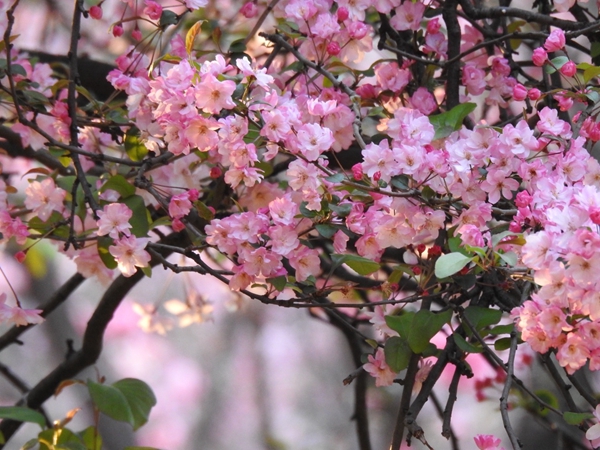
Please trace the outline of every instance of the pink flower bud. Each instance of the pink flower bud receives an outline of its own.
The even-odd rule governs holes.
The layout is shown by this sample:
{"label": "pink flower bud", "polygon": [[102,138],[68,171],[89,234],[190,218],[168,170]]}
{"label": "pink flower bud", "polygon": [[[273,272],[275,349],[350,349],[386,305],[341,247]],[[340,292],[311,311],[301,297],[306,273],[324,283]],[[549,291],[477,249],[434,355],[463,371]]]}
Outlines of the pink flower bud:
{"label": "pink flower bud", "polygon": [[132,31],[131,36],[134,40],[139,41],[142,39],[142,35],[141,31],[137,28]]}
{"label": "pink flower bud", "polygon": [[173,231],[177,232],[181,231],[185,229],[185,226],[183,222],[179,219],[174,219],[172,222],[171,226],[173,230]]}
{"label": "pink flower bud", "polygon": [[546,51],[542,47],[538,47],[540,48],[537,48],[533,51],[532,60],[535,66],[542,67],[547,60],[548,58]]}
{"label": "pink flower bud", "polygon": [[589,138],[593,141],[595,142],[600,141],[600,125],[599,123],[595,123],[595,125],[590,129]]}
{"label": "pink flower bud", "polygon": [[589,213],[590,220],[595,224],[600,224],[600,208],[592,207],[591,206]]}
{"label": "pink flower bud", "polygon": [[516,84],[513,88],[513,99],[517,101],[521,101],[525,99],[527,96],[527,89],[521,84]]}
{"label": "pink flower bud", "polygon": [[23,263],[26,257],[26,252],[24,251],[20,251],[16,253],[15,253],[14,257],[19,263]]}
{"label": "pink flower bud", "polygon": [[210,170],[209,176],[214,179],[221,177],[221,176],[223,173],[221,168],[217,166],[213,167]]}
{"label": "pink flower bud", "polygon": [[560,73],[567,77],[572,77],[576,74],[577,70],[576,64],[572,61],[567,61],[560,69]]}
{"label": "pink flower bud", "polygon": [[240,12],[244,17],[249,19],[252,18],[256,17],[258,13],[258,9],[255,3],[251,1],[246,3],[245,3],[240,10]]}
{"label": "pink flower bud", "polygon": [[193,202],[199,199],[199,194],[198,190],[194,189],[190,189],[188,192],[188,198]]}
{"label": "pink flower bud", "polygon": [[372,178],[373,178],[374,181],[377,182],[380,180],[381,176],[381,172],[379,171],[378,171],[374,173]]}
{"label": "pink flower bud", "polygon": [[529,90],[528,95],[529,99],[533,101],[534,101],[538,100],[541,96],[541,92],[540,90],[536,88],[533,88]]}
{"label": "pink flower bud", "polygon": [[362,164],[360,163],[358,163],[352,166],[352,168],[353,176],[356,181],[360,181],[363,177],[363,173]]}
{"label": "pink flower bud", "polygon": [[112,33],[114,37],[118,37],[122,36],[124,31],[122,26],[120,25],[114,25],[112,29]]}
{"label": "pink flower bud", "polygon": [[339,22],[342,22],[349,18],[349,12],[347,8],[343,7],[339,7],[337,11],[337,18]]}
{"label": "pink flower bud", "polygon": [[102,18],[103,12],[100,6],[96,5],[94,6],[92,6],[89,10],[89,16],[96,20],[100,20]]}
{"label": "pink flower bud", "polygon": [[339,54],[341,50],[340,46],[337,42],[333,41],[327,45],[326,49],[328,54],[332,56],[335,56]]}
{"label": "pink flower bud", "polygon": [[377,93],[374,85],[370,84],[366,84],[359,86],[356,90],[356,92],[361,98],[366,99],[373,99],[377,97]]}
{"label": "pink flower bud", "polygon": [[439,32],[441,25],[439,21],[439,18],[434,18],[427,23],[427,33],[431,34],[435,34]]}
{"label": "pink flower bud", "polygon": [[562,49],[565,45],[566,41],[564,33],[561,29],[554,29],[546,40],[544,44],[544,48],[545,48],[547,52],[554,52]]}

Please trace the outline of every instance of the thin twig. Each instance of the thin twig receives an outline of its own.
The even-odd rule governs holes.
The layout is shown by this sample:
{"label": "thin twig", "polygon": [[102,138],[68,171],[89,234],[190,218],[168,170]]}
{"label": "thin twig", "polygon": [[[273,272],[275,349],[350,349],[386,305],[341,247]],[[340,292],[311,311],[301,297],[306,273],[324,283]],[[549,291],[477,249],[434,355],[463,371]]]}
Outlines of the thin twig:
{"label": "thin twig", "polygon": [[521,449],[522,445],[512,427],[508,413],[508,400],[514,372],[514,365],[517,346],[518,342],[516,333],[514,330],[511,334],[511,342],[507,367],[507,374],[504,385],[502,395],[500,399],[500,410],[503,423],[512,445],[515,450]]}

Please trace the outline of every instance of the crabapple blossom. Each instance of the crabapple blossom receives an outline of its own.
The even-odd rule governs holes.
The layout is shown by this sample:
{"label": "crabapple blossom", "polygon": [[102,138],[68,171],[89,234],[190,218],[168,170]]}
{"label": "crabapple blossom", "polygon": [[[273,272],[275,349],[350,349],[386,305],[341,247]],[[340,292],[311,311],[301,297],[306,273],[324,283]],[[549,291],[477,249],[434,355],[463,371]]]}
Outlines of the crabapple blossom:
{"label": "crabapple blossom", "polygon": [[43,221],[47,221],[53,211],[63,212],[64,207],[63,203],[67,192],[57,186],[52,178],[46,178],[41,181],[32,181],[25,191],[26,196],[25,201],[25,206],[30,209]]}
{"label": "crabapple blossom", "polygon": [[112,203],[105,206],[103,210],[96,212],[99,218],[97,222],[98,227],[97,234],[100,236],[108,235],[114,239],[118,239],[120,235],[130,236],[131,232],[130,231],[131,225],[129,222],[133,214],[129,207],[121,203]]}
{"label": "crabapple blossom", "polygon": [[368,355],[368,362],[362,366],[365,371],[375,378],[376,387],[388,386],[392,385],[397,374],[391,370],[385,360],[383,349],[378,348],[374,356],[372,355]]}
{"label": "crabapple blossom", "polygon": [[145,248],[150,239],[146,238],[137,238],[133,235],[128,236],[124,236],[115,241],[114,245],[109,246],[109,252],[115,259],[118,265],[118,268],[125,277],[129,277],[135,274],[137,270],[136,267],[148,267],[150,260],[150,255]]}

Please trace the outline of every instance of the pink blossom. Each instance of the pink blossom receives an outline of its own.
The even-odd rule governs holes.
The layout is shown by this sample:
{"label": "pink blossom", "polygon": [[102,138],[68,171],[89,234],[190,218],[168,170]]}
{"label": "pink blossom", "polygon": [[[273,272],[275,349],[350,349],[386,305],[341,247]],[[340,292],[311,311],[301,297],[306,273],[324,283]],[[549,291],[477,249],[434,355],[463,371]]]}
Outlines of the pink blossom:
{"label": "pink blossom", "polygon": [[420,28],[422,19],[426,8],[424,3],[420,2],[415,2],[405,1],[395,10],[396,14],[390,20],[390,24],[397,30],[411,30],[415,31]]}
{"label": "pink blossom", "polygon": [[128,237],[131,233],[130,231],[131,225],[129,222],[133,214],[129,207],[121,203],[112,203],[103,207],[103,211],[98,211],[97,214],[99,218],[97,222],[98,229],[97,234],[100,236],[108,235],[114,239],[118,239],[120,233],[121,233]]}
{"label": "pink blossom", "polygon": [[57,186],[52,178],[45,178],[42,182],[34,181],[26,188],[26,192],[25,206],[30,209],[43,221],[47,221],[53,211],[57,211],[62,212],[64,208],[63,202],[67,192]]}
{"label": "pink blossom", "polygon": [[0,293],[0,323],[11,323],[16,326],[26,326],[30,324],[35,324],[42,323],[45,319],[40,314],[44,311],[37,309],[23,309],[19,306],[12,307],[5,304],[7,298],[6,293]]}
{"label": "pink blossom", "polygon": [[302,125],[297,132],[297,144],[299,152],[309,161],[316,161],[322,153],[330,149],[333,144],[334,140],[333,134],[329,128],[322,127],[318,124],[313,123]]}
{"label": "pink blossom", "polygon": [[244,262],[244,271],[252,276],[257,276],[260,274],[266,278],[275,276],[277,271],[282,267],[281,259],[281,255],[272,252],[263,247],[243,252],[242,258]]}
{"label": "pink blossom", "polygon": [[485,76],[485,72],[471,63],[469,63],[463,68],[462,83],[467,87],[468,91],[471,95],[478,95],[483,93],[486,87]]}
{"label": "pink blossom", "polygon": [[109,249],[110,254],[114,257],[118,264],[118,268],[125,277],[130,277],[136,273],[136,267],[148,267],[151,257],[145,248],[150,239],[146,238],[137,238],[132,235],[130,236],[125,236],[115,241],[114,245],[110,246]]}
{"label": "pink blossom", "polygon": [[485,243],[481,232],[477,226],[470,224],[464,224],[459,230],[463,244],[476,247],[485,247]]}
{"label": "pink blossom", "polygon": [[399,68],[397,63],[393,62],[394,63],[386,63],[378,64],[375,68],[375,72],[377,80],[382,89],[396,92],[401,92],[410,80],[411,76],[408,70]]}
{"label": "pink blossom", "polygon": [[[188,125],[185,129],[185,136],[192,146],[196,147],[199,151],[208,151],[211,149],[216,147],[219,141],[219,136],[215,130],[218,129],[218,122],[211,119],[207,119],[201,116],[199,116],[190,121]],[[189,153],[189,149],[183,149],[180,151],[174,151],[170,148],[171,151],[176,154],[183,153],[185,154]]]}
{"label": "pink blossom", "polygon": [[474,440],[476,445],[478,449],[483,450],[492,450],[498,448],[501,444],[501,440],[492,435],[480,435],[475,435]]}
{"label": "pink blossom", "polygon": [[372,355],[368,355],[368,363],[363,365],[363,369],[373,377],[376,379],[376,386],[379,387],[392,385],[397,374],[386,364],[384,352],[382,348],[378,348],[374,356]]}
{"label": "pink blossom", "polygon": [[289,263],[295,270],[295,277],[298,282],[305,281],[310,275],[317,276],[320,272],[320,260],[318,251],[314,249],[310,249],[304,246],[301,246],[292,253],[289,257]]}
{"label": "pink blossom", "polygon": [[196,105],[204,111],[213,114],[217,114],[223,109],[231,109],[235,107],[235,103],[233,102],[232,95],[236,88],[235,84],[232,80],[219,81],[212,73],[205,73],[201,81],[195,88],[195,93]]}
{"label": "pink blossom", "polygon": [[597,405],[593,413],[594,416],[597,422],[589,428],[586,432],[586,439],[592,441],[592,446],[595,448],[600,445],[600,405]]}
{"label": "pink blossom", "polygon": [[556,354],[556,357],[560,365],[571,375],[585,364],[591,354],[581,337],[574,333],[569,333],[566,342],[561,346]]}
{"label": "pink blossom", "polygon": [[162,6],[154,1],[152,0],[145,0],[145,5],[146,5],[143,12],[152,20],[159,20],[162,14]]}
{"label": "pink blossom", "polygon": [[411,103],[414,108],[420,111],[423,115],[428,115],[434,112],[438,107],[434,97],[425,87],[419,87],[415,92],[411,98]]}

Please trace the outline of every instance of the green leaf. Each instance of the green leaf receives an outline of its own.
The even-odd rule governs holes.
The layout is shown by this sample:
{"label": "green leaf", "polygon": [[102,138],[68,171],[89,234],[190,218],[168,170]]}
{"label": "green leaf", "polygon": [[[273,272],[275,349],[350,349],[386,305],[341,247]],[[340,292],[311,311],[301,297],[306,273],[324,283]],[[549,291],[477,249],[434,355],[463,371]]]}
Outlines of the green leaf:
{"label": "green leaf", "polygon": [[419,354],[423,352],[429,345],[431,338],[440,331],[444,324],[448,323],[452,316],[452,311],[448,310],[441,313],[435,313],[428,310],[421,310],[416,313],[411,323],[407,341],[410,347],[414,353]]}
{"label": "green leaf", "polygon": [[455,333],[453,336],[456,344],[461,350],[467,353],[482,353],[483,349],[468,342],[461,336]]}
{"label": "green leaf", "polygon": [[509,349],[511,345],[511,338],[503,338],[496,340],[494,343],[494,347],[496,351],[501,351]]}
{"label": "green leaf", "polygon": [[133,413],[124,394],[118,389],[112,386],[101,384],[88,380],[87,384],[91,399],[100,412],[115,420],[134,424],[134,418]]}
{"label": "green leaf", "polygon": [[565,56],[558,56],[549,61],[553,64],[548,64],[544,66],[545,72],[549,74],[551,74],[555,72],[561,68],[565,64],[569,61],[569,58]]}
{"label": "green leaf", "polygon": [[514,331],[514,324],[508,324],[506,325],[499,325],[490,329],[488,333],[488,334],[493,335],[509,334]]}
{"label": "green leaf", "polygon": [[156,405],[156,398],[151,388],[146,383],[141,380],[132,378],[126,378],[116,382],[112,386],[121,392],[125,398],[132,414],[133,418],[132,425],[135,431],[147,422],[152,407]]}
{"label": "green leaf", "polygon": [[137,195],[132,195],[122,200],[122,202],[130,208],[133,214],[129,221],[131,225],[131,233],[138,237],[143,237],[147,236],[149,229],[149,224],[148,213],[143,198]]}
{"label": "green leaf", "polygon": [[164,27],[170,25],[174,25],[178,23],[179,18],[177,14],[170,10],[166,9],[164,9],[161,16],[159,21],[159,25],[160,27]]}
{"label": "green leaf", "polygon": [[498,309],[494,309],[482,307],[474,305],[471,305],[465,309],[464,314],[468,320],[478,332],[484,328],[498,323],[502,316],[502,311]]}
{"label": "green leaf", "polygon": [[127,154],[132,161],[140,161],[148,154],[148,150],[137,135],[131,133],[127,133],[124,140],[124,144],[125,150]]}
{"label": "green leaf", "polygon": [[287,280],[286,276],[282,275],[277,277],[271,278],[267,278],[267,280],[266,281],[273,285],[278,291],[282,291],[286,288]]}
{"label": "green leaf", "polygon": [[[557,397],[553,393],[548,390],[542,389],[544,390],[537,390],[533,393],[543,401],[557,410],[559,407],[559,403]],[[543,417],[547,416],[550,410],[540,405],[536,402],[532,400],[532,404],[534,404],[540,409],[536,409],[539,415]]]}
{"label": "green leaf", "polygon": [[384,351],[386,362],[391,369],[396,372],[399,372],[407,368],[412,354],[410,347],[406,339],[394,336],[388,339],[385,344]]}
{"label": "green leaf", "polygon": [[591,49],[590,54],[591,58],[595,58],[598,56],[600,56],[600,42],[593,42],[591,45]]}
{"label": "green leaf", "polygon": [[312,218],[316,217],[319,214],[315,211],[307,209],[308,202],[301,202],[300,206],[299,207],[299,211],[300,213],[303,217]]}
{"label": "green leaf", "polygon": [[563,413],[564,420],[570,425],[578,425],[582,424],[586,420],[594,418],[594,415],[590,413],[578,413],[567,411]]}
{"label": "green leaf", "polygon": [[435,267],[435,274],[438,279],[442,279],[455,274],[464,268],[469,263],[475,259],[474,257],[467,256],[457,252],[442,255],[436,260]]}
{"label": "green leaf", "polygon": [[516,266],[518,261],[518,257],[516,253],[512,251],[502,253],[498,252],[497,254],[507,265],[508,266],[512,267]]}
{"label": "green leaf", "polygon": [[338,217],[345,217],[349,215],[352,209],[352,204],[348,203],[343,203],[341,204],[329,204],[329,207],[331,211],[335,212]]}
{"label": "green leaf", "polygon": [[451,133],[460,129],[464,120],[476,107],[476,103],[464,103],[454,107],[449,111],[433,116],[429,116],[430,123],[434,126],[435,132],[434,139],[440,139],[449,136]]}
{"label": "green leaf", "polygon": [[412,312],[405,312],[398,316],[385,316],[385,320],[387,325],[393,330],[397,332],[401,337],[408,338],[412,321],[416,313]]}
{"label": "green leaf", "polygon": [[34,423],[38,424],[41,428],[45,428],[45,421],[44,416],[40,413],[36,411],[26,407],[14,406],[7,406],[3,407],[0,407],[0,419],[9,419],[21,422],[27,422]]}
{"label": "green leaf", "polygon": [[136,189],[126,178],[121,175],[117,174],[108,179],[99,190],[102,193],[109,189],[118,192],[122,198],[126,198],[131,196],[135,194]]}
{"label": "green leaf", "polygon": [[87,449],[96,449],[100,450],[102,447],[102,438],[100,434],[97,429],[93,426],[89,426],[89,427],[82,431],[78,433],[84,444]]}
{"label": "green leaf", "polygon": [[229,51],[231,53],[241,53],[245,51],[246,50],[245,39],[239,39],[234,41],[230,44]]}
{"label": "green leaf", "polygon": [[333,237],[338,230],[339,229],[334,226],[329,224],[318,224],[314,226],[316,227],[315,228],[319,233],[322,236],[329,239]]}
{"label": "green leaf", "polygon": [[110,252],[109,247],[114,244],[113,239],[107,236],[99,236],[97,242],[97,248],[100,258],[104,264],[107,268],[112,270],[117,268],[118,264]]}
{"label": "green leaf", "polygon": [[[50,448],[41,442],[39,446],[40,450],[88,450],[92,448],[85,445],[81,437],[67,428],[62,428],[59,434],[55,445]],[[38,438],[36,442],[42,441],[51,442],[57,437],[54,429],[47,429],[38,434]],[[96,448],[100,450],[100,447]]]}
{"label": "green leaf", "polygon": [[345,180],[346,178],[345,174],[341,172],[339,172],[324,178],[328,181],[332,183],[339,183]]}
{"label": "green leaf", "polygon": [[355,255],[350,255],[332,254],[331,256],[333,261],[336,266],[338,266],[342,264],[346,264],[360,275],[366,276],[380,269],[380,264],[372,260]]}

